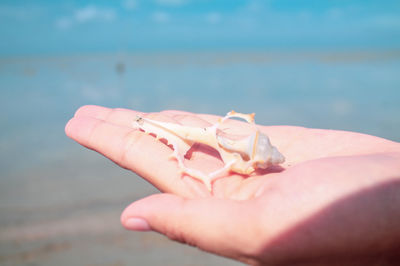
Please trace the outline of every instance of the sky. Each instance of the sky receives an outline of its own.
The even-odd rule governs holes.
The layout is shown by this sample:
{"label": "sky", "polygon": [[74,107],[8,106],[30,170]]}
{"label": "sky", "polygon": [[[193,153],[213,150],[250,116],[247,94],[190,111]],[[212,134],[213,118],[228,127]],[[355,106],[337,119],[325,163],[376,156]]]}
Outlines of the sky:
{"label": "sky", "polygon": [[75,54],[104,52],[159,51],[253,49],[382,49],[397,49],[400,45],[400,1],[396,0],[254,0],[104,0],[91,1],[39,0],[33,1],[11,0],[1,0],[0,5],[0,56],[46,54]]}

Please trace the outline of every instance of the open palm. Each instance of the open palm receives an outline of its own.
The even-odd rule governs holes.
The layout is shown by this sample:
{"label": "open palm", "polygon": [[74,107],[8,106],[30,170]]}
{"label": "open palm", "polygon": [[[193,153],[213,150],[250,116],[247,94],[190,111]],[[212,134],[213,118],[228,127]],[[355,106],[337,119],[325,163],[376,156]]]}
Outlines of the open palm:
{"label": "open palm", "polygon": [[[281,166],[258,171],[249,177],[233,174],[215,180],[211,194],[202,183],[188,176],[180,176],[176,161],[169,159],[171,148],[155,138],[131,127],[132,123],[138,114],[157,120],[178,123],[191,126],[205,127],[215,123],[219,116],[189,113],[178,111],[166,111],[159,113],[146,114],[124,109],[112,109],[96,106],[84,106],[78,110],[66,127],[67,135],[83,145],[104,155],[123,167],[133,171],[151,183],[164,193],[152,196],[134,203],[124,211],[121,220],[126,227],[135,230],[156,230],[176,240],[194,245],[205,250],[254,264],[268,263],[317,262],[320,257],[334,257],[344,252],[355,256],[360,249],[356,244],[353,251],[351,244],[359,242],[360,232],[350,232],[342,237],[343,231],[352,226],[356,228],[369,227],[365,219],[371,220],[376,214],[373,208],[365,212],[365,206],[350,198],[388,182],[399,181],[400,166],[400,144],[376,137],[350,132],[304,128],[289,126],[260,126],[260,130],[270,137],[272,144],[277,147],[287,159]],[[189,152],[184,164],[207,173],[223,167],[223,163],[215,150],[203,145],[195,145]],[[234,134],[246,134],[250,129],[246,123],[233,120],[224,124],[225,131]],[[335,217],[358,214],[352,219],[339,222]],[[366,240],[365,247],[378,240],[378,235]],[[380,252],[392,248],[383,242]],[[343,201],[347,202],[345,209],[335,207]],[[332,235],[339,236],[332,241]],[[303,247],[304,242],[308,243],[307,248]]]}

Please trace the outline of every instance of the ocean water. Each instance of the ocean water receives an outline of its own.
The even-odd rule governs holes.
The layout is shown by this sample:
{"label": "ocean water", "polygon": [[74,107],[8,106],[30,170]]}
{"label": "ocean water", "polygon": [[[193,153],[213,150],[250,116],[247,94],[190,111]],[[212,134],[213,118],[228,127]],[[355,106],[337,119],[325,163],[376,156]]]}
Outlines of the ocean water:
{"label": "ocean water", "polygon": [[298,52],[246,51],[226,52],[126,53],[36,57],[0,57],[0,170],[0,265],[70,265],[78,263],[82,265],[131,265],[133,261],[139,265],[236,265],[236,263],[171,242],[159,235],[126,232],[119,224],[119,214],[130,202],[155,192],[154,188],[130,172],[121,169],[96,153],[86,150],[67,138],[64,133],[64,125],[80,105],[90,104],[129,108],[146,112],[174,109],[223,115],[232,109],[242,112],[255,112],[257,123],[268,125],[287,125],[355,131],[400,141],[400,51],[307,51]]}

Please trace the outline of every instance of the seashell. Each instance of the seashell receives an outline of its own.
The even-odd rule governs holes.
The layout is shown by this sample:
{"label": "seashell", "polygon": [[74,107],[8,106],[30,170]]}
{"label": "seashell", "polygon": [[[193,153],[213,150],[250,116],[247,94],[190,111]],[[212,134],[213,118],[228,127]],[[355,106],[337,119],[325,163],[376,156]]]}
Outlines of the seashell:
{"label": "seashell", "polygon": [[[206,128],[186,126],[178,124],[158,121],[138,116],[134,121],[133,126],[142,130],[146,133],[156,135],[156,139],[165,139],[168,145],[172,145],[174,151],[170,157],[177,160],[179,168],[182,174],[186,174],[204,183],[208,190],[212,192],[212,185],[215,180],[225,175],[231,171],[239,174],[248,175],[252,174],[257,169],[264,169],[272,165],[277,165],[283,163],[285,159],[283,155],[271,143],[268,136],[259,131],[254,122],[254,118],[255,114],[243,114],[232,111],[213,125]],[[208,174],[202,172],[196,169],[192,169],[185,166],[184,161],[184,157],[193,144],[200,143],[210,146],[218,151],[224,163],[224,167]],[[228,118],[240,118],[246,121],[254,127],[254,132],[245,138],[237,140],[233,140],[219,134],[219,128]]]}

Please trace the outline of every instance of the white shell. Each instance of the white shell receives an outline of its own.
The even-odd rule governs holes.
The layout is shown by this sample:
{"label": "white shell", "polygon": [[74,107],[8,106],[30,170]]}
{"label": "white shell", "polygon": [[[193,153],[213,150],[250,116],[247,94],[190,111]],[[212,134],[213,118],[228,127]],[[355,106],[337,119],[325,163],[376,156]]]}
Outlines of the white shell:
{"label": "white shell", "polygon": [[[171,156],[177,160],[180,171],[203,182],[210,191],[212,191],[212,182],[223,175],[230,171],[242,174],[249,175],[257,169],[260,168],[264,169],[272,165],[276,165],[284,162],[285,158],[277,149],[276,147],[272,146],[268,137],[257,129],[254,123],[254,114],[244,114],[231,111],[227,115],[214,125],[205,128],[184,126],[179,124],[157,121],[138,116],[134,122],[133,126],[140,129],[149,134],[155,134],[158,139],[164,139],[173,146],[174,151]],[[218,151],[225,165],[224,167],[214,172],[207,174],[203,173],[199,170],[187,168],[184,164],[184,156],[190,148],[195,142],[204,144],[212,147]],[[228,119],[232,117],[242,118],[254,126],[254,133],[246,138],[238,140],[232,140],[217,134],[218,127]]]}

